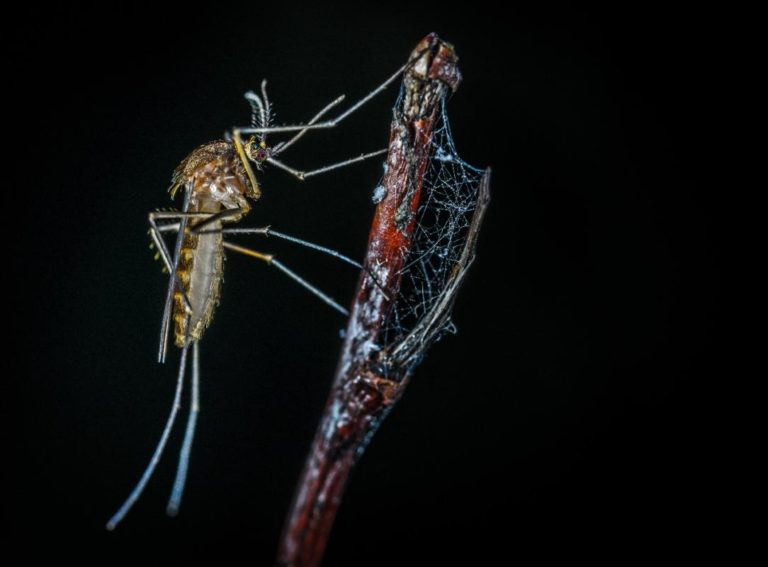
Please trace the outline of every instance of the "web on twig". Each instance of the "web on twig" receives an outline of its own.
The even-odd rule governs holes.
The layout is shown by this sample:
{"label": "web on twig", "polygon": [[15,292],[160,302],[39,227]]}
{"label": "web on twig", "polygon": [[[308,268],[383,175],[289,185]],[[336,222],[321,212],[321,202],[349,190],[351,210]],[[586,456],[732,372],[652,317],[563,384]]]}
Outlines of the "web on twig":
{"label": "web on twig", "polygon": [[[445,107],[447,97],[443,97],[439,109],[433,132],[427,168],[423,177],[422,197],[418,210],[412,244],[401,273],[400,291],[382,330],[382,345],[391,345],[404,340],[429,318],[458,270],[465,269],[461,261],[470,232],[473,215],[477,206],[481,180],[485,172],[464,162],[457,153],[450,128]],[[429,340],[436,340],[445,332],[456,332],[453,324],[448,318]]]}

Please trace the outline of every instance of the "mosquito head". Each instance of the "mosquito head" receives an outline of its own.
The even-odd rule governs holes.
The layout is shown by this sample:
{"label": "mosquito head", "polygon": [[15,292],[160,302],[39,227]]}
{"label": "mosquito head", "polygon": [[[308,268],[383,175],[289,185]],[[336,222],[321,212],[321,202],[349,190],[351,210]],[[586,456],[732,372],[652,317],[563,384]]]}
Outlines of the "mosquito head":
{"label": "mosquito head", "polygon": [[270,149],[267,145],[265,141],[262,140],[258,145],[254,145],[252,149],[251,158],[257,163],[261,163],[267,160],[270,155]]}
{"label": "mosquito head", "polygon": [[258,168],[261,169],[261,164],[267,160],[271,155],[272,149],[268,146],[265,140],[259,140],[252,136],[246,143],[244,148],[247,156],[251,161],[255,163]]}

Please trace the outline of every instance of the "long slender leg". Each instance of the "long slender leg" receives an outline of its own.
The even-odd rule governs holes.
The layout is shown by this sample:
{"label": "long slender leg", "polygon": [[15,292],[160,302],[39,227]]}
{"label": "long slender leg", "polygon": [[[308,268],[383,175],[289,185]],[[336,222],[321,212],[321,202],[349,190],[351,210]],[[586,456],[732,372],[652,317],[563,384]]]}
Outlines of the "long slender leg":
{"label": "long slender leg", "polygon": [[196,425],[199,413],[199,341],[193,342],[192,369],[191,398],[191,405],[186,428],[183,444],[180,453],[176,476],[171,494],[166,511],[169,516],[176,516],[179,510],[185,487],[189,464],[191,449],[195,433]]}
{"label": "long slender leg", "polygon": [[299,171],[271,157],[265,161],[291,174],[300,180],[304,180],[308,177],[320,174],[363,161],[370,158],[386,153],[389,149],[385,148],[349,159],[317,169],[308,171]]}
{"label": "long slender leg", "polygon": [[[277,144],[272,150],[271,155],[274,156],[284,152],[292,145],[298,141],[308,130],[305,128],[298,133],[286,142]],[[345,95],[342,95],[327,105],[307,123],[307,126],[313,125],[331,109],[341,103],[345,99]]]}
{"label": "long slender leg", "polygon": [[[165,232],[178,232],[180,224],[178,223],[158,225],[157,220],[189,218],[198,218],[207,219],[211,217],[211,213],[185,213],[165,211],[151,211],[148,216],[148,220],[150,225],[150,234],[161,258],[169,274],[172,272],[170,253],[164,240],[162,239],[161,234]],[[178,280],[176,284],[181,284]]]}
{"label": "long slender leg", "polygon": [[263,261],[277,268],[289,277],[309,291],[324,302],[342,314],[348,316],[348,311],[340,305],[328,295],[324,293],[297,274],[275,259],[273,255],[265,254],[234,244],[224,241],[223,246],[228,249]]}
{"label": "long slender leg", "polygon": [[[171,314],[173,297],[178,281],[177,269],[183,241],[184,233],[187,221],[187,217],[181,217],[179,225],[179,232],[177,236],[174,252],[173,260],[164,307],[161,325],[160,341],[158,357],[159,362],[164,363],[167,351],[168,339],[170,334]],[[191,196],[191,188],[187,186],[184,198],[182,213],[187,214],[189,211],[189,207]],[[190,311],[188,298],[185,297],[185,304]],[[178,285],[181,290],[183,286]]]}
{"label": "long slender leg", "polygon": [[382,91],[399,77],[408,65],[406,64],[401,67],[391,76],[381,84],[362,98],[341,114],[335,118],[324,122],[317,123],[310,125],[292,125],[268,127],[262,127],[234,128],[233,134],[237,133],[242,134],[259,134],[276,133],[299,132],[306,130],[310,130],[325,129],[334,127],[369,101]]}
{"label": "long slender leg", "polygon": [[149,213],[150,223],[156,232],[161,233],[170,231],[177,232],[179,227],[178,223],[164,224],[160,225],[155,221],[162,220],[169,220],[186,219],[190,220],[199,219],[201,220],[189,229],[192,232],[200,232],[207,225],[217,221],[229,218],[236,220],[246,212],[241,208],[236,208],[232,209],[225,209],[217,213],[187,213],[172,211],[153,211]]}
{"label": "long slender leg", "polygon": [[[231,216],[237,216],[243,211],[239,209],[228,209],[215,214],[211,213],[188,213],[157,211],[149,213],[154,217],[155,221],[159,220],[178,219],[184,218],[191,219],[202,219],[202,221],[189,230],[194,233],[206,233],[210,231],[203,228],[210,223]],[[162,234],[167,232],[178,233],[180,226],[180,222],[171,223],[157,224],[151,232],[153,240],[158,237],[157,233]],[[155,241],[158,249],[161,245]],[[169,268],[170,264],[166,262],[166,267]],[[210,232],[220,232],[220,230],[214,230]],[[231,211],[237,214],[229,213]]]}
{"label": "long slender leg", "polygon": [[[206,219],[211,217],[215,213],[199,212],[164,211],[160,210],[150,212],[154,219],[158,220],[177,219],[185,218],[188,219]],[[228,209],[224,212],[231,210],[240,210],[238,209]]]}
{"label": "long slender leg", "polygon": [[[407,63],[381,84],[335,118],[324,122],[317,122],[328,110],[340,102],[343,97],[339,97],[328,105],[307,124],[303,125],[281,126],[276,127],[266,126],[243,128],[232,128],[232,139],[237,153],[243,165],[252,188],[252,198],[258,199],[261,193],[242,140],[242,135],[259,134],[262,140],[267,133],[286,133],[293,132],[297,133],[293,138],[284,144],[276,146],[273,155],[277,155],[284,151],[299,139],[307,132],[311,130],[332,128],[364,105],[397,79],[410,63]],[[312,171],[304,172],[297,170],[271,157],[267,158],[268,162],[290,173],[301,180],[311,175],[315,175],[354,163],[382,153],[387,150],[363,155],[343,162]],[[248,93],[249,100],[259,97],[254,93]],[[266,102],[266,94],[262,85],[263,96]],[[261,107],[269,103],[262,102]]]}
{"label": "long slender leg", "polygon": [[[227,228],[221,229],[199,230],[202,225],[209,224],[207,220],[196,226],[193,230],[202,234],[214,233],[233,234],[261,234],[267,236],[274,236],[320,252],[336,258],[359,269],[365,269],[363,265],[332,249],[289,235],[273,230],[269,227],[255,228]],[[224,241],[224,247],[232,250],[261,260],[273,265],[344,315],[349,313],[332,299],[277,260],[271,255],[261,253]],[[178,224],[160,226],[159,232],[178,230]]]}
{"label": "long slender leg", "polygon": [[195,233],[204,232],[205,227],[222,220],[229,219],[234,222],[240,219],[240,217],[248,211],[238,207],[233,209],[226,209],[214,214],[209,214],[207,218],[197,223],[190,227],[190,232]]}
{"label": "long slender leg", "polygon": [[[220,232],[224,234],[260,234],[269,237],[273,236],[320,252],[338,259],[359,269],[364,268],[360,263],[330,248],[326,247],[283,233],[274,230],[270,227],[265,227],[261,228],[227,228],[209,232]],[[204,234],[210,231],[203,231]]]}
{"label": "long slender leg", "polygon": [[182,350],[173,404],[160,439],[152,456],[149,463],[139,481],[126,500],[118,510],[110,519],[106,525],[107,530],[113,530],[122,520],[139,498],[152,475],[162,455],[180,407],[186,364],[188,349],[188,342]]}
{"label": "long slender leg", "polygon": [[[168,272],[175,281],[179,288],[182,288],[181,283],[176,272],[173,268],[172,260],[168,249],[165,242],[160,235],[162,232],[156,221],[158,217],[156,216],[155,212],[150,212],[149,215],[150,233],[154,243]],[[191,305],[185,293],[184,298],[187,309],[191,310]]]}
{"label": "long slender leg", "polygon": [[[375,283],[381,290],[387,300],[389,300],[389,298],[373,272],[369,268],[342,254],[330,248],[326,247],[286,234],[274,230],[270,227],[264,227],[262,228],[227,228],[209,232],[220,232],[224,234],[260,234],[268,237],[273,236],[286,240],[331,256],[357,268],[365,270]],[[204,233],[209,231],[201,231]]]}

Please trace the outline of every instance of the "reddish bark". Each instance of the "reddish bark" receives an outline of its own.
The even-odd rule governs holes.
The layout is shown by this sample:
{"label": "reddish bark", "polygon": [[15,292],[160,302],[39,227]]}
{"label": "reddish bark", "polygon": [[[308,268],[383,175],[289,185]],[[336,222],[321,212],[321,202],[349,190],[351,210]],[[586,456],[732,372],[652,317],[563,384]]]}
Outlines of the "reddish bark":
{"label": "reddish bark", "polygon": [[[403,79],[405,87],[392,123],[386,172],[382,184],[386,193],[375,211],[365,264],[352,309],[336,377],[319,427],[299,482],[297,492],[285,526],[278,554],[278,566],[311,567],[319,565],[350,471],[381,421],[403,392],[413,366],[409,364],[398,364],[384,356],[391,345],[382,344],[382,332],[400,289],[401,272],[412,244],[417,212],[422,197],[424,175],[430,155],[432,132],[442,99],[451,89],[455,90],[461,79],[452,47],[431,33],[421,41],[412,54]],[[464,271],[458,269],[451,293],[458,287]],[[467,266],[474,248],[474,235],[467,246],[473,248],[464,260]],[[444,300],[444,308],[450,311],[452,295]],[[475,231],[479,226],[482,212],[477,217]]]}

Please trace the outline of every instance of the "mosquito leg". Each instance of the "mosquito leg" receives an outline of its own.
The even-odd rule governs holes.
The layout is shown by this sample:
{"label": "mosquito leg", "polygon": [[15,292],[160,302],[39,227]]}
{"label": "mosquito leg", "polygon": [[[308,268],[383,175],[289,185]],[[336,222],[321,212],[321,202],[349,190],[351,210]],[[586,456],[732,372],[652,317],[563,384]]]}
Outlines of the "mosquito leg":
{"label": "mosquito leg", "polygon": [[[288,141],[284,143],[280,143],[272,149],[271,155],[274,156],[283,152],[300,139],[309,130],[305,128]],[[310,126],[314,124],[331,109],[341,103],[345,99],[345,95],[342,95],[327,105],[306,124]]]}
{"label": "mosquito leg", "polygon": [[241,208],[237,208],[233,209],[226,209],[214,214],[210,214],[203,220],[190,227],[190,232],[194,234],[204,232],[204,228],[218,221],[229,219],[233,221],[239,220],[246,211]]}
{"label": "mosquito leg", "polygon": [[[150,233],[154,242],[169,273],[169,284],[164,307],[161,325],[160,342],[158,353],[158,361],[163,363],[166,359],[168,339],[170,332],[170,319],[173,293],[176,287],[182,291],[182,298],[188,312],[192,311],[191,304],[179,279],[176,269],[183,240],[183,233],[188,217],[197,218],[200,214],[187,212],[189,201],[189,191],[185,195],[184,212],[167,212],[157,211],[149,213]],[[157,219],[179,219],[178,228],[179,234],[175,244],[173,260],[172,262],[170,253],[161,235],[162,229],[157,223]],[[204,212],[203,216],[207,218],[210,214]]]}
{"label": "mosquito leg", "polygon": [[171,223],[159,225],[152,221],[171,219],[201,219],[199,222],[189,228],[189,233],[194,234],[221,233],[222,229],[205,230],[206,226],[225,219],[238,220],[246,212],[241,208],[226,209],[216,213],[184,213],[159,211],[150,213],[150,223],[152,227],[151,235],[162,256],[167,268],[170,268],[170,260],[167,259],[167,249],[163,253],[164,243],[158,242],[159,234],[167,232],[177,233],[180,228],[180,223]]}
{"label": "mosquito leg", "polygon": [[[171,227],[165,226],[160,227],[156,226],[155,227],[151,227],[149,232],[154,244],[154,246],[158,251],[158,253],[168,273],[172,271],[171,261],[164,249],[164,243],[160,234],[163,232],[169,231]],[[177,232],[178,230],[178,224],[174,225]]]}
{"label": "mosquito leg", "polygon": [[152,475],[161,457],[168,439],[180,406],[184,379],[189,341],[182,349],[175,393],[172,407],[160,439],[152,456],[149,463],[137,484],[126,500],[118,510],[110,519],[106,525],[106,528],[111,531],[119,524],[141,495],[145,487]]}
{"label": "mosquito leg", "polygon": [[334,127],[347,117],[352,114],[381,92],[388,86],[398,78],[408,65],[408,63],[397,70],[394,74],[373,90],[359,100],[348,109],[337,117],[330,120],[309,125],[292,125],[268,127],[249,128],[237,128],[233,129],[233,135],[246,134],[258,134],[279,133],[298,132],[321,129],[326,129]]}
{"label": "mosquito leg", "polygon": [[[389,300],[385,290],[371,270],[354,260],[330,248],[283,233],[274,230],[270,227],[265,227],[261,228],[227,228],[217,231],[210,232],[220,232],[224,234],[260,234],[269,237],[273,236],[320,252],[329,255],[357,268],[365,270],[374,282],[381,290],[387,300]],[[204,233],[209,231],[203,231]]]}
{"label": "mosquito leg", "polygon": [[[169,273],[176,280],[175,282],[181,290],[183,287],[173,266],[169,251],[161,235],[162,230],[156,222],[158,218],[188,218],[188,216],[181,213],[151,212],[149,214],[150,233],[152,238],[164,264]],[[185,294],[182,295],[186,306],[191,312],[191,305]],[[206,213],[206,217],[211,215]]]}
{"label": "mosquito leg", "polygon": [[173,223],[169,224],[158,225],[158,232],[163,233],[168,232],[177,233],[179,230],[180,223]]}
{"label": "mosquito leg", "polygon": [[[155,211],[149,214],[154,216],[155,221],[159,220],[178,219],[184,218],[189,219],[202,219],[203,223],[198,223],[191,231],[196,233],[201,232],[205,233],[205,230],[201,231],[199,227],[204,223],[207,224],[212,216],[216,216],[217,221],[230,215],[230,211],[241,211],[242,209],[228,209],[215,214],[211,213],[186,213],[167,211]],[[156,231],[161,234],[167,232],[178,233],[180,226],[180,222],[174,223],[156,224]]]}
{"label": "mosquito leg", "polygon": [[228,249],[263,261],[275,267],[316,296],[324,302],[342,314],[348,316],[348,311],[327,295],[305,280],[300,276],[275,259],[273,255],[265,254],[234,244],[224,241],[223,246]]}
{"label": "mosquito leg", "polygon": [[[204,220],[195,227],[203,223],[207,223],[212,215],[211,213],[186,213],[167,211],[153,211],[149,213],[150,234],[164,264],[169,273],[171,272],[171,263],[170,254],[164,241],[160,236],[162,233],[171,232],[177,233],[180,227],[180,223],[163,224],[157,224],[157,220],[175,219],[192,219],[199,218]],[[216,214],[224,216],[223,213],[230,211],[228,210]]]}
{"label": "mosquito leg", "polygon": [[308,177],[324,173],[350,165],[385,153],[389,150],[385,148],[346,160],[317,169],[308,171],[299,171],[271,157],[267,158],[267,162],[291,174],[300,180],[304,180]]}
{"label": "mosquito leg", "polygon": [[219,232],[225,234],[259,234],[269,237],[273,236],[323,253],[338,259],[359,269],[364,268],[360,263],[330,248],[326,247],[286,234],[274,230],[270,227],[265,227],[261,228],[225,228],[220,230],[210,231],[203,231],[203,233],[214,232]]}
{"label": "mosquito leg", "polygon": [[[164,364],[167,352],[168,340],[170,333],[173,296],[178,282],[177,268],[181,252],[187,220],[187,216],[180,216],[179,229],[174,248],[173,262],[171,268],[161,324],[160,342],[159,346],[158,361]],[[189,214],[189,208],[191,197],[191,189],[189,184],[185,192],[183,205],[181,213],[185,215]],[[189,300],[183,292],[183,286],[179,285],[185,304],[186,309],[191,313],[191,308]]]}
{"label": "mosquito leg", "polygon": [[156,220],[179,219],[183,218],[190,219],[200,218],[201,219],[208,219],[213,214],[208,212],[195,213],[175,211],[153,211],[149,214]]}
{"label": "mosquito leg", "polygon": [[192,444],[194,438],[197,420],[199,413],[199,341],[193,342],[192,369],[191,396],[191,405],[189,414],[183,443],[179,458],[176,476],[172,491],[166,511],[169,516],[176,516],[179,510],[185,487]]}
{"label": "mosquito leg", "polygon": [[150,234],[161,258],[167,269],[171,272],[171,266],[172,262],[170,254],[164,241],[160,235],[161,231],[157,223],[153,212],[149,213]]}

